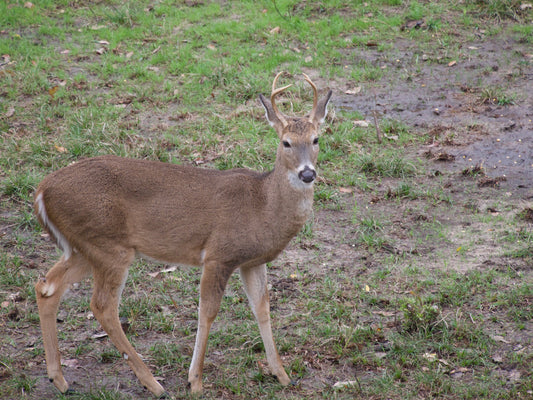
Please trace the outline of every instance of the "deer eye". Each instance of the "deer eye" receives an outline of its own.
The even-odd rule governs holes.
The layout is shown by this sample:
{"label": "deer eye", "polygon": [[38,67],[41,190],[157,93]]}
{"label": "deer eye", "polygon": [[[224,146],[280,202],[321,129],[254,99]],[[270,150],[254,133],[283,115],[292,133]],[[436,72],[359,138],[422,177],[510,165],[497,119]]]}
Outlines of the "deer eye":
{"label": "deer eye", "polygon": [[313,140],[313,144],[316,145],[319,143],[319,138],[317,137]]}
{"label": "deer eye", "polygon": [[284,141],[282,142],[284,147],[286,148],[290,148],[291,146],[291,145],[288,141]]}

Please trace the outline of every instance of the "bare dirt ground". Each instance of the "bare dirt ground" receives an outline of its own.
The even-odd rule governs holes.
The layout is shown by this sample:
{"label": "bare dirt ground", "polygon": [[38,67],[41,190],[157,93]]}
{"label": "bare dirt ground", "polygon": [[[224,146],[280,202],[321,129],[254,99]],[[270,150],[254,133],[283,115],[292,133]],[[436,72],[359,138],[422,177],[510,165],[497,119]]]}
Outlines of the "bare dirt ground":
{"label": "bare dirt ground", "polygon": [[[533,266],[529,264],[530,258],[510,258],[504,254],[502,243],[483,221],[482,215],[501,216],[501,225],[533,206],[533,71],[524,67],[531,56],[531,47],[508,38],[491,37],[463,45],[467,60],[452,64],[433,62],[439,58],[439,52],[422,54],[408,41],[398,42],[393,52],[381,53],[370,48],[359,50],[359,57],[370,60],[383,67],[397,70],[396,79],[373,87],[363,87],[358,95],[345,94],[351,83],[341,81],[330,83],[336,89],[334,107],[359,110],[372,124],[374,110],[380,119],[389,117],[402,121],[415,131],[430,135],[431,140],[416,148],[397,148],[412,160],[422,159],[428,173],[417,178],[420,187],[438,187],[450,198],[448,203],[429,206],[424,199],[385,201],[388,191],[398,185],[398,179],[384,178],[375,182],[377,190],[370,192],[354,188],[352,193],[339,193],[337,200],[341,206],[334,209],[318,206],[313,224],[313,237],[293,242],[271,268],[272,310],[281,316],[291,313],[290,303],[279,301],[296,295],[295,281],[287,278],[281,267],[312,277],[309,290],[332,271],[343,270],[364,282],[368,274],[379,269],[384,260],[392,255],[401,255],[404,259],[395,265],[393,273],[400,277],[413,260],[431,270],[445,269],[461,271],[511,268],[533,281]],[[105,363],[100,359],[81,355],[65,367],[67,377],[74,389],[90,386],[91,382],[101,382],[134,398],[145,398],[146,394],[124,362]],[[362,384],[379,371],[338,364],[325,358],[318,360],[309,355],[300,393],[308,395],[357,374]],[[352,220],[355,200],[358,206],[358,215],[380,215],[388,221],[386,236],[388,245],[373,251],[351,239],[356,233]],[[500,347],[501,354],[519,351],[530,354],[533,350],[533,322],[525,321],[525,329],[517,331],[511,326],[488,322],[485,328],[497,338],[505,338]],[[36,323],[11,333],[13,358],[34,350],[41,336]],[[39,361],[24,365],[25,373],[37,379],[35,390],[27,398],[54,398],[56,391],[44,376],[44,364]],[[192,334],[187,338],[170,336],[184,345],[184,354],[190,356],[195,324],[194,307],[192,302],[188,318],[181,316],[184,324],[191,326]],[[515,99],[514,104],[498,105],[497,99],[483,97],[483,88],[499,87]],[[164,335],[147,331],[133,339],[140,354],[147,353],[151,343]],[[186,372],[181,369],[165,377],[165,385],[170,389],[186,386]],[[494,374],[507,377],[510,384],[528,371],[517,371],[509,365],[494,368]],[[219,362],[224,364],[224,356],[215,352],[208,355],[205,376],[215,371]],[[431,234],[428,221],[437,221],[445,234],[432,240],[418,240]],[[81,332],[72,343],[62,343],[63,348],[75,348],[95,332]],[[216,392],[217,398],[238,398],[235,394]],[[373,324],[372,317],[363,317],[360,324]],[[312,349],[302,348],[290,351],[312,354]],[[92,341],[102,351],[111,345]],[[85,294],[88,288],[73,290],[73,295]],[[386,297],[401,289],[392,287]],[[415,58],[419,60],[417,70],[413,67]],[[46,269],[37,259],[37,268]],[[458,252],[462,246],[468,248],[467,252]],[[20,304],[20,312],[30,305]],[[456,379],[469,379],[463,374]],[[487,314],[501,312],[487,310]],[[389,315],[391,324],[395,316]],[[531,228],[531,218],[526,223]]]}

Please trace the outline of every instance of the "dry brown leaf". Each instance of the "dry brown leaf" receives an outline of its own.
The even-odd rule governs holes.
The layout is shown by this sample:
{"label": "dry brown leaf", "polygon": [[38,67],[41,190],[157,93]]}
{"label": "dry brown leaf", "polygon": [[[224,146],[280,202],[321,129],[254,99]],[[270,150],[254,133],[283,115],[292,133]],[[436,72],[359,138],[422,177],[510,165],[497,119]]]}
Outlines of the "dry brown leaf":
{"label": "dry brown leaf", "polygon": [[25,2],[24,4],[24,8],[26,8],[30,9],[34,7],[34,4],[30,2]]}
{"label": "dry brown leaf", "polygon": [[345,94],[352,95],[354,95],[360,92],[361,90],[361,86],[359,86],[352,89],[349,89],[345,91]]}
{"label": "dry brown leaf", "polygon": [[448,67],[452,67],[456,65],[457,63],[457,61],[453,60],[455,61],[451,61],[448,63]]}
{"label": "dry brown leaf", "polygon": [[55,94],[58,90],[59,88],[59,85],[57,85],[53,87],[48,90],[48,93],[53,99]]}
{"label": "dry brown leaf", "polygon": [[268,32],[271,34],[279,34],[281,30],[282,29],[278,26],[275,27]]}
{"label": "dry brown leaf", "polygon": [[59,152],[62,153],[66,153],[67,151],[68,150],[64,147],[56,145],[54,145],[55,149]]}
{"label": "dry brown leaf", "polygon": [[366,121],[362,120],[355,120],[357,121],[353,121],[353,125],[359,127],[368,127],[369,125],[370,124]]}
{"label": "dry brown leaf", "polygon": [[376,315],[379,315],[387,317],[391,317],[395,315],[395,313],[394,312],[382,311],[373,311],[372,313]]}
{"label": "dry brown leaf", "polygon": [[10,106],[4,115],[5,118],[9,118],[13,116],[15,112],[15,108],[12,106]]}
{"label": "dry brown leaf", "polygon": [[344,193],[353,193],[353,189],[349,188],[341,187],[339,188],[339,192]]}
{"label": "dry brown leaf", "polygon": [[78,367],[78,360],[76,359],[68,359],[70,360],[61,359],[61,365],[70,368],[74,368]]}
{"label": "dry brown leaf", "polygon": [[338,381],[340,382],[336,382],[333,386],[333,388],[338,389],[342,389],[346,387],[351,387],[358,386],[358,381]]}

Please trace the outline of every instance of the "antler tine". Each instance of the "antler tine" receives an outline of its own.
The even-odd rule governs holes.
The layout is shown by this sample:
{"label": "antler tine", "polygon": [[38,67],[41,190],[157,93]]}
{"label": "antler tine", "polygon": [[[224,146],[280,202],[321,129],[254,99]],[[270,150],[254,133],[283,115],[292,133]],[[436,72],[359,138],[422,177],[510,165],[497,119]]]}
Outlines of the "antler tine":
{"label": "antler tine", "polygon": [[314,84],[307,74],[303,73],[303,75],[305,79],[311,86],[313,90],[314,94],[313,107],[309,117],[309,122],[313,122],[315,117],[316,110],[318,101],[318,93],[316,85]]}
{"label": "antler tine", "polygon": [[293,85],[288,85],[281,88],[276,89],[275,87],[278,79],[283,73],[283,70],[276,75],[276,76],[273,81],[272,87],[271,100],[272,107],[274,111],[276,116],[280,121],[285,128],[288,124],[285,118],[279,111],[275,103],[275,98],[278,94],[282,92],[288,88]]}

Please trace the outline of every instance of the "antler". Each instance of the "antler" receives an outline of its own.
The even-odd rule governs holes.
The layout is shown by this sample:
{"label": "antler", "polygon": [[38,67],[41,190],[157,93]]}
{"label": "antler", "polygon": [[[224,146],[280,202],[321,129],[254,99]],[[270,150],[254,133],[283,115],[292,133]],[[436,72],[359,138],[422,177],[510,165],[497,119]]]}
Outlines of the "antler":
{"label": "antler", "polygon": [[309,77],[309,76],[304,73],[303,74],[303,75],[305,79],[311,86],[313,90],[314,94],[313,107],[309,117],[309,122],[313,123],[314,120],[317,107],[318,99],[318,93],[316,85],[315,85]]}
{"label": "antler", "polygon": [[288,124],[284,116],[279,111],[275,103],[275,97],[282,92],[288,88],[293,85],[288,85],[281,88],[276,89],[275,87],[278,79],[280,75],[282,75],[283,71],[282,71],[278,73],[274,79],[272,86],[272,91],[271,96],[270,98],[273,110],[276,116],[285,128]]}

